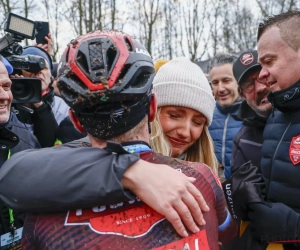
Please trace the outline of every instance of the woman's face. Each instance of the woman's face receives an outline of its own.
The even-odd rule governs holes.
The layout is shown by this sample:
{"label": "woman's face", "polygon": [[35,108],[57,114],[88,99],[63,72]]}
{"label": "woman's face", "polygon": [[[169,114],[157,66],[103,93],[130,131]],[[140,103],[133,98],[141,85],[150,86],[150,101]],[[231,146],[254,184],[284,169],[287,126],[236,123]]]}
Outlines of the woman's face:
{"label": "woman's face", "polygon": [[206,123],[206,117],[196,110],[184,107],[174,106],[162,106],[161,109],[160,115],[159,117],[163,132],[167,139],[170,143],[172,150],[172,157],[178,157],[194,144],[201,134]]}

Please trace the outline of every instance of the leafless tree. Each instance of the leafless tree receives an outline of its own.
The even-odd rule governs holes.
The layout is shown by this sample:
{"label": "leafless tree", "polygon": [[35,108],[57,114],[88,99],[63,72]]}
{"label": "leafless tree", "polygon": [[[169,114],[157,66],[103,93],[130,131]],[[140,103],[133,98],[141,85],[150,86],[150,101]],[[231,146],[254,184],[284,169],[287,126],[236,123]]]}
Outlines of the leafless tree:
{"label": "leafless tree", "polygon": [[[181,10],[180,17],[182,30],[180,44],[182,49],[183,55],[187,55],[185,51],[188,51],[189,58],[194,62],[197,58],[201,59],[206,52],[209,44],[209,39],[210,27],[209,25],[210,11],[208,11],[209,0],[187,0],[186,3],[181,5]],[[201,51],[199,50],[201,46]]]}
{"label": "leafless tree", "polygon": [[145,17],[146,25],[146,37],[146,47],[147,49],[150,53],[151,55],[152,51],[153,35],[155,22],[156,22],[159,16],[159,4],[160,0],[143,0],[143,13]]}
{"label": "leafless tree", "polygon": [[173,57],[178,55],[178,43],[176,37],[178,30],[178,2],[175,0],[162,0],[162,14],[157,21],[155,25],[155,30],[157,30],[157,34],[153,40],[152,45],[154,45],[154,48],[152,48],[152,53],[155,57],[165,59],[172,59]]}
{"label": "leafless tree", "polygon": [[[20,1],[16,0],[0,0],[0,24],[2,28],[6,19],[6,14],[13,12],[13,13],[22,15],[23,7],[25,6],[21,3],[20,5]],[[1,30],[0,33],[1,34],[5,33]]]}
{"label": "leafless tree", "polygon": [[256,36],[258,24],[258,20],[254,16],[249,8],[244,5],[238,0],[232,0],[227,2],[223,5],[222,18],[223,22],[222,29],[221,45],[225,48],[225,52],[233,53],[237,53],[243,50],[248,49],[253,49],[256,45]]}
{"label": "leafless tree", "polygon": [[212,57],[216,55],[218,52],[220,45],[220,39],[222,28],[223,22],[221,14],[223,12],[221,12],[223,5],[223,1],[221,0],[212,0],[211,4],[212,3],[214,7],[211,12],[212,13],[209,20],[209,24],[211,28],[210,30],[210,34],[211,40],[210,39],[212,54],[211,56],[209,52],[208,54],[210,55],[207,57]]}
{"label": "leafless tree", "polygon": [[299,9],[300,5],[300,2],[297,0],[256,0],[256,2],[261,12],[262,17],[265,18],[271,15],[282,13],[288,11],[290,11],[294,9]]}
{"label": "leafless tree", "polygon": [[131,11],[128,15],[129,21],[129,25],[132,26],[130,34],[138,38],[140,41],[146,48],[153,57],[157,57],[153,54],[157,54],[157,44],[159,43],[157,39],[159,35],[159,31],[158,27],[161,16],[162,6],[160,0],[144,0],[142,1],[138,0],[133,1],[129,1],[131,4],[131,8],[137,11]]}
{"label": "leafless tree", "polygon": [[111,0],[111,29],[115,29],[115,25],[116,9],[116,0]]}
{"label": "leafless tree", "polygon": [[43,0],[42,3],[43,4],[45,13],[49,22],[50,32],[52,37],[53,45],[52,59],[55,63],[56,62],[58,58],[57,57],[59,50],[60,47],[58,42],[58,38],[59,34],[61,31],[59,28],[59,23],[64,20],[63,19],[63,14],[65,10],[63,2],[63,0],[53,0],[50,5],[48,0]]}
{"label": "leafless tree", "polygon": [[68,6],[69,11],[66,11],[65,18],[70,21],[72,27],[76,35],[81,35],[94,30],[103,29],[111,29],[122,28],[126,20],[123,8],[122,10],[118,3],[122,3],[122,0],[89,0],[85,1],[81,0],[71,0]]}
{"label": "leafless tree", "polygon": [[[194,61],[198,59],[210,57],[221,51],[236,53],[242,50],[255,47],[258,19],[300,7],[300,0],[255,0],[256,7],[261,13],[254,13],[254,8],[241,0],[122,0],[51,0],[40,0],[44,7],[44,12],[50,23],[50,28],[54,43],[54,61],[59,51],[58,39],[60,32],[60,22],[70,22],[70,27],[75,35],[81,35],[97,29],[125,29],[140,40],[151,54],[154,60],[159,58],[170,59],[179,56],[187,56]],[[0,25],[4,23],[6,13],[12,12],[34,20],[39,9],[36,4],[38,0],[0,0]],[[0,30],[0,34],[4,32]]]}

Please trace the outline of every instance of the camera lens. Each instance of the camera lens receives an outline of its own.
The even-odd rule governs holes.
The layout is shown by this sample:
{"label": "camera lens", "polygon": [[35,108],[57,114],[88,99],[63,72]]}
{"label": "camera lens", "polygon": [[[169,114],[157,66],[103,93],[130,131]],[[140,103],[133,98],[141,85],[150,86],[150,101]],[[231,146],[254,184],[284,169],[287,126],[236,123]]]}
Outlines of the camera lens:
{"label": "camera lens", "polygon": [[15,100],[24,101],[29,100],[32,96],[34,94],[34,90],[32,89],[31,85],[22,83],[14,82],[11,88],[13,96]]}

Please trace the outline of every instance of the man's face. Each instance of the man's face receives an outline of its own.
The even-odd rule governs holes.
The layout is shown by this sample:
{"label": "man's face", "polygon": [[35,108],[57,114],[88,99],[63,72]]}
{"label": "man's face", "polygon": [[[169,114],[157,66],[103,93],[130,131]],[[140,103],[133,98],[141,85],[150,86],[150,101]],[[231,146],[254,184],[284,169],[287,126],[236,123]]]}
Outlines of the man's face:
{"label": "man's face", "polygon": [[35,78],[37,78],[41,80],[42,82],[42,95],[49,86],[51,82],[51,71],[47,61],[45,59],[46,67],[44,69],[36,73],[29,72],[24,70],[22,70],[22,73],[24,77]]}
{"label": "man's face", "polygon": [[256,68],[243,77],[241,88],[241,95],[246,101],[251,108],[258,114],[266,117],[270,114],[272,107],[267,98],[268,93],[272,90],[268,87],[262,82],[258,78],[261,69],[260,68]]}
{"label": "man's face", "polygon": [[262,67],[262,69],[258,77],[265,80],[267,85],[270,86],[272,92],[285,89],[289,87],[295,83],[300,79],[300,51],[296,52],[290,47],[281,39],[279,27],[273,26],[268,29],[263,33],[258,42],[258,60]]}
{"label": "man's face", "polygon": [[214,95],[217,100],[220,104],[221,106],[225,107],[230,106],[235,102],[238,97],[238,92],[237,83],[233,75],[232,66],[233,68],[232,64],[228,64],[230,63],[220,66],[214,66],[210,72],[210,78]]}
{"label": "man's face", "polygon": [[11,104],[13,99],[11,89],[11,81],[9,78],[6,68],[2,62],[0,60],[0,123],[3,123],[7,122],[10,116],[10,110]]}

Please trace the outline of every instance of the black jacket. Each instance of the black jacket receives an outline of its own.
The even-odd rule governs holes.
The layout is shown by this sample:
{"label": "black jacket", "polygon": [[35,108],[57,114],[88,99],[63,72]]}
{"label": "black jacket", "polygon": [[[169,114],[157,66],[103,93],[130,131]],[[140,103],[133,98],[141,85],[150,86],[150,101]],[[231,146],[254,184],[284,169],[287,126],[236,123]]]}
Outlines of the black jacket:
{"label": "black jacket", "polygon": [[239,110],[238,117],[244,121],[242,127],[236,135],[233,140],[231,166],[232,174],[241,166],[246,162],[251,161],[255,166],[259,167],[261,159],[261,149],[263,141],[263,133],[267,119],[267,118],[257,115],[255,111],[244,101],[241,105]]}
{"label": "black jacket", "polygon": [[[114,204],[123,201],[129,200],[134,197],[129,191],[124,190],[120,182],[124,173],[129,166],[139,160],[139,154],[114,154],[99,148],[91,147],[88,138],[83,139],[58,146],[50,148],[45,148],[38,150],[29,150],[21,152],[11,157],[0,170],[0,197],[6,204],[15,209],[32,212],[62,211],[75,209],[79,207],[91,207],[108,204]],[[18,179],[18,188],[15,188],[15,180]],[[18,191],[22,188],[22,194]],[[109,144],[107,148],[109,151]]]}
{"label": "black jacket", "polygon": [[[268,118],[263,135],[262,158],[259,171],[252,172],[252,176],[245,170],[245,166],[240,167],[233,176],[230,183],[225,183],[225,189],[230,196],[230,206],[240,213],[240,218],[247,218],[249,209],[247,205],[254,203],[281,203],[285,204],[279,213],[275,210],[273,210],[275,217],[267,221],[259,221],[272,225],[274,222],[273,232],[264,232],[264,237],[275,236],[282,238],[286,238],[290,241],[299,240],[300,230],[299,224],[300,212],[300,202],[298,198],[300,191],[300,149],[299,151],[300,143],[300,80],[287,89],[268,94],[268,98],[275,110]],[[291,242],[283,245],[285,249],[300,249],[296,242]],[[253,243],[251,231],[248,230],[248,235],[245,239],[246,246],[251,246],[247,240]],[[250,224],[260,222],[255,220],[255,218],[260,216],[252,212]],[[281,228],[285,230],[279,230],[280,233],[285,232],[294,232],[290,235],[280,235],[276,229]],[[254,248],[249,248],[241,247],[237,249],[260,249],[253,244]],[[280,228],[276,224],[277,221],[281,221]],[[266,245],[261,247],[266,250]],[[262,176],[263,182],[259,181]],[[297,219],[291,220],[292,217]],[[254,169],[253,167],[248,169]]]}
{"label": "black jacket", "polygon": [[298,146],[300,139],[300,81],[299,81],[287,89],[269,94],[268,98],[276,109],[274,113],[269,116],[264,133],[264,143],[262,147],[262,156],[261,167],[262,173],[266,182],[266,193],[268,201],[275,202],[280,202],[294,209],[295,211],[300,212],[300,200],[298,199],[300,192],[300,152]]}
{"label": "black jacket", "polygon": [[[13,155],[18,152],[28,149],[40,148],[40,145],[30,131],[29,131],[19,122],[15,119],[15,115],[12,113],[11,121],[4,127],[0,128],[0,162],[1,170],[5,171],[6,169],[1,165],[7,160],[10,150],[10,154]],[[9,232],[10,224],[9,211],[8,207],[4,204],[2,200],[0,200],[0,235]],[[24,214],[15,210],[13,211],[14,219],[14,224],[17,228],[22,226],[24,221]],[[14,186],[18,185],[19,179],[14,179]],[[3,185],[0,189],[6,189],[11,187]],[[23,179],[25,175],[24,174]]]}
{"label": "black jacket", "polygon": [[86,136],[87,135],[82,134],[78,131],[75,128],[72,122],[69,117],[66,117],[60,124],[56,132],[56,145],[58,145],[70,142],[76,140],[80,139]]}

